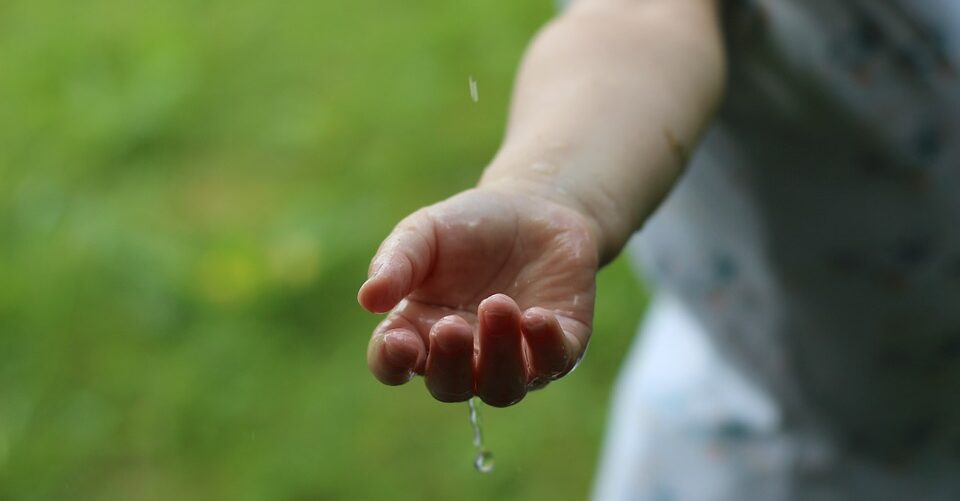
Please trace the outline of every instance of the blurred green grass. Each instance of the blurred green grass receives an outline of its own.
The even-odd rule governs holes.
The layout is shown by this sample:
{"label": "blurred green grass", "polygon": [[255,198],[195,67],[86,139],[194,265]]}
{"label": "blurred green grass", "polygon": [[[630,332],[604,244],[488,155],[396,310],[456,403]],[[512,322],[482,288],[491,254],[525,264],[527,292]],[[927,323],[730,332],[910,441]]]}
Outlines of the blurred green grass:
{"label": "blurred green grass", "polygon": [[[590,352],[576,373],[510,409],[482,409],[488,443],[497,457],[497,470],[485,476],[474,473],[466,406],[434,403],[418,381],[398,389],[381,386],[365,371],[365,345],[377,318],[362,312],[353,299],[378,241],[402,215],[471,185],[498,145],[514,68],[528,39],[553,13],[552,3],[414,0],[405,3],[237,0],[138,2],[121,1],[7,0],[0,4],[0,499],[287,499],[364,500],[581,499],[586,496],[597,459],[610,386],[646,300],[622,261],[601,272],[597,329]],[[470,102],[468,76],[478,80],[480,102]]]}

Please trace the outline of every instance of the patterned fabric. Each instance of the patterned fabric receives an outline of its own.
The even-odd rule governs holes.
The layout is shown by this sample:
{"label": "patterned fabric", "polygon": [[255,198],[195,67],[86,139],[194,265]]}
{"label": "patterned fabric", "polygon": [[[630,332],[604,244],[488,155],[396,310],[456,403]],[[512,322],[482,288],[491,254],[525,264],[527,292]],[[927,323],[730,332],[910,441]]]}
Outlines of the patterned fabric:
{"label": "patterned fabric", "polygon": [[595,494],[597,500],[809,500],[960,499],[960,247],[960,0],[728,0],[725,22],[732,74],[727,101],[682,181],[635,241],[635,254],[660,294],[639,346],[621,376],[608,443]]}

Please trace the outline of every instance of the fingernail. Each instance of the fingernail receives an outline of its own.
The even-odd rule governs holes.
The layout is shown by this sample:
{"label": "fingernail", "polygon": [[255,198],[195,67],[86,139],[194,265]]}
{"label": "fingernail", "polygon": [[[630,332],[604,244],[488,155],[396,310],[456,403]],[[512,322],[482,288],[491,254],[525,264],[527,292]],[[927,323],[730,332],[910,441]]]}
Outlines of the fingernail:
{"label": "fingernail", "polygon": [[548,319],[544,313],[528,311],[524,316],[525,323],[528,330],[538,331],[538,332],[543,330],[547,327]]}
{"label": "fingernail", "polygon": [[468,348],[472,350],[472,345],[463,341],[466,341],[460,338],[467,337],[458,332],[455,333],[449,332],[443,336],[436,332],[432,334],[438,346],[443,352],[451,354],[461,352]]}
{"label": "fingernail", "polygon": [[401,339],[403,335],[396,332],[392,332],[384,335],[383,341],[386,355],[389,361],[396,365],[410,367],[415,363],[418,356],[417,350]]}
{"label": "fingernail", "polygon": [[510,312],[487,312],[484,317],[484,322],[487,328],[486,331],[489,335],[497,336],[502,335],[509,335],[519,331],[519,324]]}
{"label": "fingernail", "polygon": [[493,319],[507,319],[511,317],[513,312],[509,310],[493,308],[489,308],[484,311],[484,315],[488,318]]}

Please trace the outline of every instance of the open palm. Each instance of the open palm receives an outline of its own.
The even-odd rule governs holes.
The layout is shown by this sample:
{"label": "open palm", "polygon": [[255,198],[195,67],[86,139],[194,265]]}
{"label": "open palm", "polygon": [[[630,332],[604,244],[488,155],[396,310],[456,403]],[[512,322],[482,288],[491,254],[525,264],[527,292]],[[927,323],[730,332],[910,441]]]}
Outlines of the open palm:
{"label": "open palm", "polygon": [[475,394],[491,405],[504,406],[518,402],[529,390],[569,372],[583,353],[591,331],[598,260],[597,247],[587,219],[577,211],[542,198],[476,188],[420,210],[403,220],[383,243],[371,263],[370,277],[358,294],[359,303],[372,312],[391,312],[374,332],[368,351],[368,363],[375,376],[386,384],[403,384],[415,374],[423,374],[433,397],[443,401],[462,401]]}

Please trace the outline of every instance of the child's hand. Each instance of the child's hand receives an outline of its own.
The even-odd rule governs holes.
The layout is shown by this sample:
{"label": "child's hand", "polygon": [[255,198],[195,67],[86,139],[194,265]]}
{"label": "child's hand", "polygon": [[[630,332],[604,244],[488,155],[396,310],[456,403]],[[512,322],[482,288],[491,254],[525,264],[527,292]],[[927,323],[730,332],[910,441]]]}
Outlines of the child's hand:
{"label": "child's hand", "polygon": [[507,406],[520,401],[528,391],[569,372],[584,352],[591,330],[599,252],[588,219],[577,211],[547,199],[479,187],[418,211],[403,220],[381,246],[371,264],[370,277],[360,290],[358,300],[369,312],[393,312],[374,330],[367,356],[370,369],[381,382],[393,385],[405,383],[415,374],[424,374],[428,390],[440,401],[463,401],[475,394],[492,406]]}

